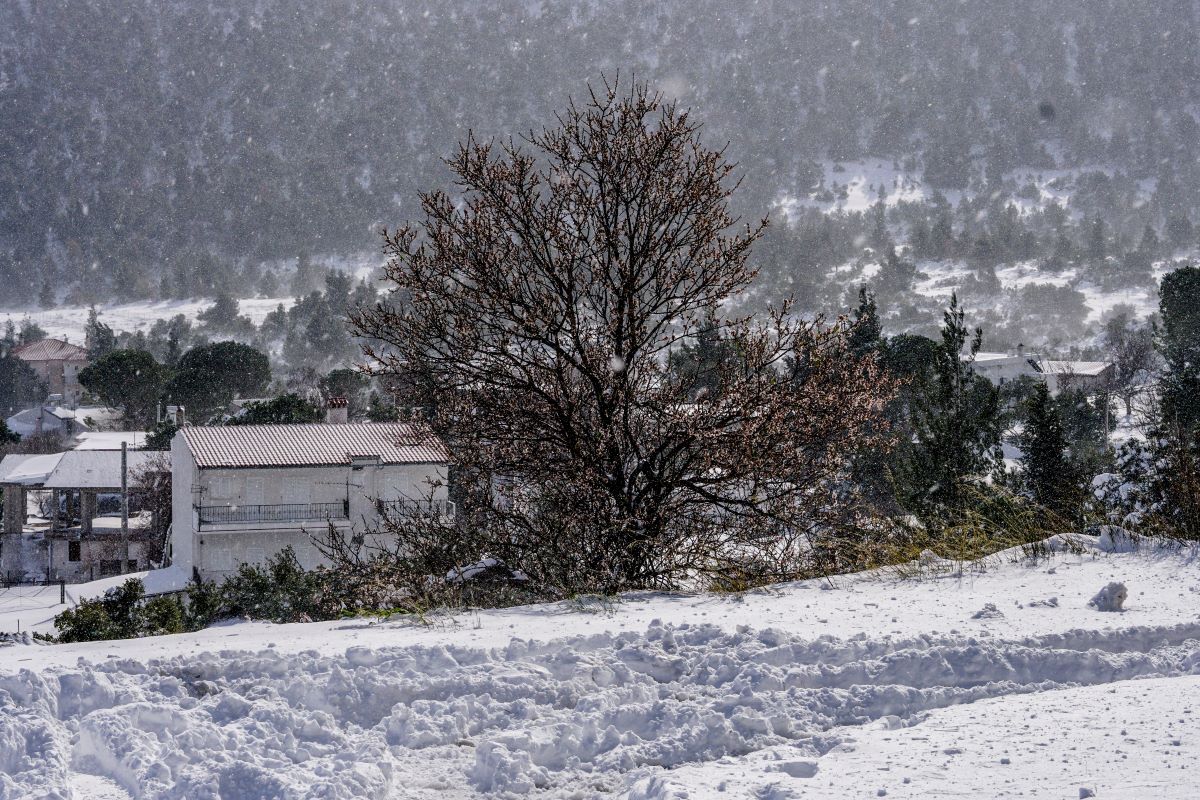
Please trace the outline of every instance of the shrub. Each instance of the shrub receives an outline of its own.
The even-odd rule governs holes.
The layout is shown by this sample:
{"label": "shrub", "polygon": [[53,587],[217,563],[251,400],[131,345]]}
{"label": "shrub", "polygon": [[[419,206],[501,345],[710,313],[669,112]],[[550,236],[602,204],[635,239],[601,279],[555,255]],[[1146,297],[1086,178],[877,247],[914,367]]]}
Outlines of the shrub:
{"label": "shrub", "polygon": [[64,611],[54,619],[59,642],[76,642],[134,638],[142,636],[181,632],[185,630],[183,606],[177,598],[159,597],[146,601],[143,582],[131,578],[120,586],[110,589],[99,599],[82,601],[77,607]]}

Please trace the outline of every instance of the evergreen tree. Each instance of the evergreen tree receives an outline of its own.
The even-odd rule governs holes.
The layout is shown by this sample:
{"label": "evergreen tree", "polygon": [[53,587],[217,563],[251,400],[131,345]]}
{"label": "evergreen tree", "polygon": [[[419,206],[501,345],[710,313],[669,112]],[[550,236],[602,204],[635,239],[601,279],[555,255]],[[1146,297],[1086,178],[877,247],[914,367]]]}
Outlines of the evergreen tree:
{"label": "evergreen tree", "polygon": [[1025,427],[1019,441],[1024,455],[1022,481],[1027,492],[1036,502],[1066,519],[1074,518],[1077,514],[1080,499],[1076,469],[1069,456],[1067,436],[1058,409],[1050,396],[1047,384],[1039,381],[1028,401]]}
{"label": "evergreen tree", "polygon": [[228,420],[228,425],[272,425],[314,423],[321,421],[323,415],[320,408],[294,393],[289,393],[268,400],[247,404],[243,413]]}
{"label": "evergreen tree", "polygon": [[858,293],[858,306],[854,311],[855,323],[850,332],[848,344],[855,356],[861,356],[877,352],[883,343],[882,327],[878,314],[874,295],[864,286],[860,286]]}
{"label": "evergreen tree", "polygon": [[279,284],[277,276],[273,270],[269,269],[264,271],[257,288],[259,295],[263,297],[273,297],[277,296],[279,289]]}
{"label": "evergreen tree", "polygon": [[1159,238],[1155,230],[1151,225],[1147,224],[1144,229],[1137,249],[1148,259],[1152,260],[1160,256],[1162,248]]}
{"label": "evergreen tree", "polygon": [[1106,227],[1103,220],[1097,216],[1091,223],[1088,230],[1087,253],[1088,258],[1094,262],[1099,262],[1104,260],[1107,254],[1107,238]]}
{"label": "evergreen tree", "polygon": [[965,323],[965,312],[959,307],[956,295],[952,295],[950,305],[945,313],[940,342],[934,354],[929,392],[917,399],[913,414],[914,441],[901,445],[897,469],[902,497],[911,505],[922,507],[941,505],[952,506],[959,504],[963,483],[989,473],[999,463],[1000,419],[999,394],[991,382],[975,373],[972,365],[982,345],[982,330],[977,328],[972,335]]}
{"label": "evergreen tree", "polygon": [[167,378],[167,372],[157,363],[148,351],[128,349],[124,350],[114,350],[98,358],[79,373],[79,381],[88,391],[100,398],[108,407],[123,409],[126,425],[135,429],[141,429],[153,423],[157,405]]}
{"label": "evergreen tree", "polygon": [[735,358],[730,342],[723,338],[721,327],[715,309],[709,309],[707,316],[698,331],[694,342],[685,343],[669,355],[668,361],[671,372],[688,391],[690,398],[704,397],[718,388],[721,378],[720,371]]}
{"label": "evergreen tree", "polygon": [[893,245],[888,247],[885,259],[880,271],[879,278],[880,286],[892,292],[901,293],[909,291],[916,273],[916,264],[899,256],[896,247]]}
{"label": "evergreen tree", "polygon": [[93,362],[116,349],[116,337],[112,328],[106,324],[99,321],[99,314],[94,305],[89,308],[88,320],[85,324],[85,345],[88,355],[88,360]]}
{"label": "evergreen tree", "polygon": [[0,412],[6,412],[4,416],[28,407],[45,399],[47,388],[30,365],[10,353],[10,345],[0,345]]}
{"label": "evergreen tree", "polygon": [[237,397],[260,397],[270,382],[270,366],[266,355],[245,344],[229,341],[197,346],[184,354],[166,388],[168,402],[185,406],[189,421],[204,422],[218,415]]}
{"label": "evergreen tree", "polygon": [[1166,366],[1160,385],[1164,418],[1168,428],[1178,427],[1186,442],[1200,423],[1200,267],[1190,266],[1173,271],[1163,278],[1160,290],[1160,313],[1162,321],[1162,335],[1160,345]]}
{"label": "evergreen tree", "polygon": [[217,331],[228,331],[236,327],[239,320],[239,303],[229,292],[221,291],[215,297],[213,305],[197,314],[197,319]]}
{"label": "evergreen tree", "polygon": [[8,427],[6,419],[0,415],[0,445],[20,443],[21,435],[15,433]]}
{"label": "evergreen tree", "polygon": [[948,212],[943,211],[936,219],[930,232],[929,257],[936,259],[944,259],[952,256],[955,242],[950,216]]}

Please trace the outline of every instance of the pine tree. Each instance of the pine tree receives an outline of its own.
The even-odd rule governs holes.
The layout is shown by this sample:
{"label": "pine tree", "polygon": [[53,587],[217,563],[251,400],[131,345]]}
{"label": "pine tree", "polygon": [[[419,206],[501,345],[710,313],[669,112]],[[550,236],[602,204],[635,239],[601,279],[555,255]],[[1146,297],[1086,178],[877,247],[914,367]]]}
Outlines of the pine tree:
{"label": "pine tree", "polygon": [[93,362],[116,349],[116,337],[112,328],[106,324],[99,321],[99,314],[94,305],[89,308],[88,318],[85,327],[85,346],[88,352],[88,360]]}
{"label": "pine tree", "polygon": [[1075,468],[1070,459],[1067,439],[1062,419],[1045,383],[1039,381],[1027,403],[1027,418],[1020,442],[1024,455],[1023,483],[1026,490],[1037,503],[1065,518],[1074,518],[1078,509],[1079,499]]}
{"label": "pine tree", "polygon": [[1158,257],[1161,253],[1162,246],[1158,236],[1154,228],[1150,225],[1146,225],[1142,234],[1138,248],[1139,252],[1143,253],[1148,259],[1152,260]]}
{"label": "pine tree", "polygon": [[948,212],[943,211],[936,219],[930,233],[929,254],[935,259],[942,259],[952,256],[954,247],[954,238],[951,221]]}
{"label": "pine tree", "polygon": [[940,343],[935,352],[931,384],[925,396],[916,398],[913,410],[914,441],[901,448],[897,470],[900,491],[911,506],[955,506],[961,501],[963,482],[981,477],[995,469],[999,459],[1001,417],[998,392],[991,382],[975,373],[972,365],[982,345],[982,330],[977,328],[972,335],[965,324],[965,312],[959,307],[956,295],[952,295],[950,305],[945,313]]}
{"label": "pine tree", "polygon": [[849,347],[856,356],[862,356],[878,351],[883,342],[882,327],[878,314],[874,295],[864,286],[860,286],[858,294],[859,303],[854,313],[855,319],[855,324],[849,335]]}

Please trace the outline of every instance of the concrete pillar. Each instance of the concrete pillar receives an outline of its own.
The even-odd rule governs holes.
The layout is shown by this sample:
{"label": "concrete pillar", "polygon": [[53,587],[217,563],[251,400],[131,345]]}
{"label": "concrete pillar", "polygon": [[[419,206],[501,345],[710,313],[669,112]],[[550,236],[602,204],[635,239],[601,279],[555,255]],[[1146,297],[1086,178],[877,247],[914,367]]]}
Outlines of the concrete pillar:
{"label": "concrete pillar", "polygon": [[20,534],[23,528],[25,513],[25,496],[23,487],[16,485],[4,485],[4,493],[3,534]]}
{"label": "concrete pillar", "polygon": [[95,491],[85,490],[81,490],[80,497],[80,525],[82,534],[90,534],[92,531],[92,521],[96,515],[97,503],[97,497]]}

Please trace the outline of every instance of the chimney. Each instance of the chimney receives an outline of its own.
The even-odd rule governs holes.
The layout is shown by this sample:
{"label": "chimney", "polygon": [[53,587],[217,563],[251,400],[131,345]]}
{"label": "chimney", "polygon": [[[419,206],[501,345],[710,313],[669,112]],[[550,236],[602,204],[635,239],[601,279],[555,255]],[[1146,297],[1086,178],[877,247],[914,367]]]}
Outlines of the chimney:
{"label": "chimney", "polygon": [[165,420],[177,427],[182,427],[185,423],[185,410],[183,405],[167,405]]}
{"label": "chimney", "polygon": [[344,397],[331,397],[327,403],[326,416],[326,424],[344,424],[348,423],[348,400]]}

